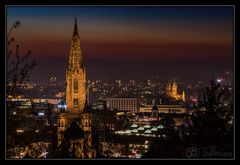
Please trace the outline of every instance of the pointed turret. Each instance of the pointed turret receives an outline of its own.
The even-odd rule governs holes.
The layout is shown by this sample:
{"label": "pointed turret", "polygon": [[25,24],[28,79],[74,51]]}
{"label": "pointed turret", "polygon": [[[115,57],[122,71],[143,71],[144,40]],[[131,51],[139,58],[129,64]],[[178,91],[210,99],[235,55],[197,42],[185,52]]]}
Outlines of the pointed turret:
{"label": "pointed turret", "polygon": [[183,89],[182,97],[182,101],[186,102],[184,101],[186,101],[185,96],[185,91]]}
{"label": "pointed turret", "polygon": [[85,103],[83,110],[83,113],[89,113],[89,108],[87,100],[87,97]]}
{"label": "pointed turret", "polygon": [[171,90],[171,83],[168,79],[168,81],[166,85],[166,95],[169,96],[170,96]]}
{"label": "pointed turret", "polygon": [[173,77],[173,82],[172,86],[175,87],[177,87],[177,83],[176,82],[175,77]]}
{"label": "pointed turret", "polygon": [[177,84],[174,76],[173,80],[172,89],[172,97],[177,98],[177,94],[178,96],[177,91]]}
{"label": "pointed turret", "polygon": [[173,77],[173,84],[176,83],[175,77]]}
{"label": "pointed turret", "polygon": [[74,28],[73,37],[79,37],[77,23],[77,18],[75,18],[75,23]]}

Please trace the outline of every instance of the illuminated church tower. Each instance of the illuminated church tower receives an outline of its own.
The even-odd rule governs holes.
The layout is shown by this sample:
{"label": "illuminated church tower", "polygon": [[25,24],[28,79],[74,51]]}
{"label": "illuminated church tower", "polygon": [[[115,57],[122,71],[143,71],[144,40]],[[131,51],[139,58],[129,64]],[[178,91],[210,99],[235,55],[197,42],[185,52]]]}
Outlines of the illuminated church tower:
{"label": "illuminated church tower", "polygon": [[57,142],[57,146],[59,146],[62,142],[64,138],[64,133],[69,123],[68,122],[68,117],[66,112],[64,108],[63,107],[63,101],[61,104],[60,113],[58,117],[58,121],[57,134],[58,134],[57,138],[58,138]]}
{"label": "illuminated church tower", "polygon": [[69,61],[66,73],[66,101],[68,112],[76,115],[82,113],[83,111],[86,100],[86,72],[85,68],[82,54],[80,46],[80,40],[78,32],[77,23],[77,19],[75,18],[74,32],[73,33],[70,52]]}
{"label": "illuminated church tower", "polygon": [[178,88],[175,78],[173,78],[173,82],[169,81],[166,86],[166,94],[167,96],[175,99],[176,100],[181,100],[185,102],[186,101],[185,96],[185,92],[183,91],[182,95],[179,95],[178,92]]}
{"label": "illuminated church tower", "polygon": [[185,91],[183,91],[182,94],[182,101],[186,102],[184,101],[186,101],[185,95]]}
{"label": "illuminated church tower", "polygon": [[92,124],[91,115],[89,111],[87,99],[86,80],[86,72],[83,58],[80,47],[80,40],[78,32],[77,23],[77,19],[75,18],[74,32],[73,33],[70,53],[68,66],[66,72],[66,100],[67,110],[60,110],[60,113],[58,117],[58,148],[61,156],[68,158],[92,158],[96,157],[96,151],[92,143]]}
{"label": "illuminated church tower", "polygon": [[178,97],[177,88],[177,84],[175,80],[175,76],[173,79],[172,90],[172,97],[177,98]]}

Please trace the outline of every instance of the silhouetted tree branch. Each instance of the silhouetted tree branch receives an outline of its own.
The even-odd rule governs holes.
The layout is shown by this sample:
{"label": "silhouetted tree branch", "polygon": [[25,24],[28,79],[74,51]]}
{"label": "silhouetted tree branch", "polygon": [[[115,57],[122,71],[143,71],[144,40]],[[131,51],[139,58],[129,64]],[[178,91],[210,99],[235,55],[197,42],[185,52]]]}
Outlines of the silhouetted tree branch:
{"label": "silhouetted tree branch", "polygon": [[[35,61],[33,61],[29,62],[28,59],[32,51],[30,50],[25,54],[20,54],[20,46],[14,41],[16,41],[14,37],[12,35],[13,31],[18,28],[21,24],[20,21],[16,21],[10,28],[10,29],[7,36],[7,52],[6,59],[7,63],[6,74],[7,94],[7,97],[15,97],[19,95],[20,93],[20,87],[19,85],[25,81],[29,81],[29,71],[34,68],[35,64],[36,65]],[[11,50],[15,48],[15,51]]]}

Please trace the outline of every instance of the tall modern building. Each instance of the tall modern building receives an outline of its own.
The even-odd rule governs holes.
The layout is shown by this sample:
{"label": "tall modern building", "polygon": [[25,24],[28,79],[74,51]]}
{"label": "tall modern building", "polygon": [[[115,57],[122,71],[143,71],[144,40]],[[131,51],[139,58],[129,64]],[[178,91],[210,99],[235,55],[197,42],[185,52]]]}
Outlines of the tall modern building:
{"label": "tall modern building", "polygon": [[68,110],[71,113],[77,114],[78,113],[82,113],[83,111],[86,100],[86,72],[83,57],[80,46],[80,40],[78,32],[77,21],[77,19],[75,19],[74,31],[73,34],[72,39],[70,52],[69,61],[66,73],[66,102]]}

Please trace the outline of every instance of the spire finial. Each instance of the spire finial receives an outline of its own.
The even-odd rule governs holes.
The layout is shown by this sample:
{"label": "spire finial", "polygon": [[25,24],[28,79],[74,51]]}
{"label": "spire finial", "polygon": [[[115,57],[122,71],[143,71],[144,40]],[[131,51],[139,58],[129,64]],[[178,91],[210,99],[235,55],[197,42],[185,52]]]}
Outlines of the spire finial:
{"label": "spire finial", "polygon": [[74,31],[73,36],[79,36],[78,33],[77,22],[77,18],[75,17]]}
{"label": "spire finial", "polygon": [[173,78],[173,83],[176,83],[175,76]]}
{"label": "spire finial", "polygon": [[83,109],[83,113],[88,113],[89,111],[88,103],[87,100],[87,96],[86,99],[85,104]]}

